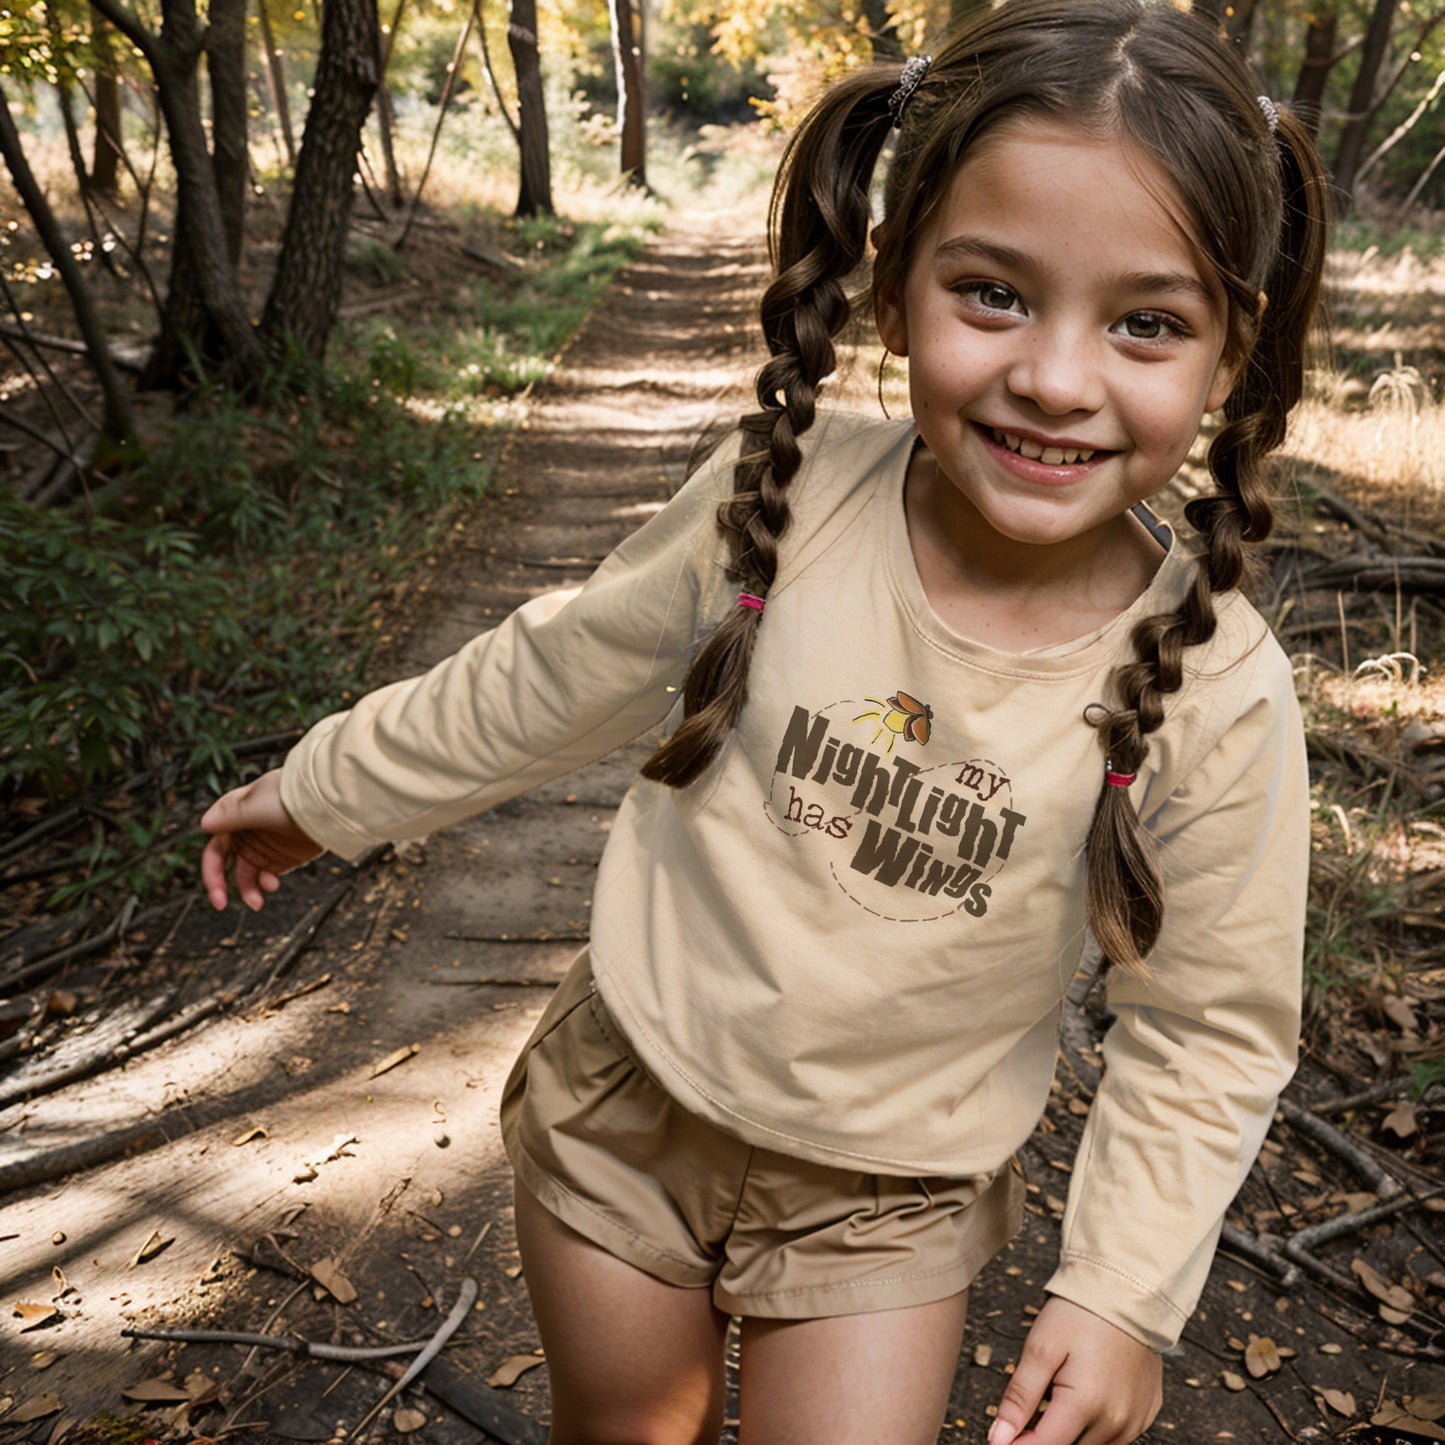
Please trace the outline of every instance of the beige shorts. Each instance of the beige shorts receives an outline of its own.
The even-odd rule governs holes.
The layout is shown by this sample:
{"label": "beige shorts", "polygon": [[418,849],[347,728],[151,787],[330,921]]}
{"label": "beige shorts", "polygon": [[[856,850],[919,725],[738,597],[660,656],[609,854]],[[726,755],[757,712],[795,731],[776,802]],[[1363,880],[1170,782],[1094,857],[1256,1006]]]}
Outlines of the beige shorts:
{"label": "beige shorts", "polygon": [[520,1184],[553,1214],[609,1253],[674,1286],[710,1288],[716,1306],[729,1314],[781,1319],[826,1317],[932,1303],[965,1289],[985,1263],[1020,1227],[1024,1192],[1016,1164],[979,1178],[926,1178],[877,1175],[820,1165],[746,1144],[678,1106],[640,1067],[594,989],[585,953],[562,982],[510,1074],[501,1105],[503,1139]]}

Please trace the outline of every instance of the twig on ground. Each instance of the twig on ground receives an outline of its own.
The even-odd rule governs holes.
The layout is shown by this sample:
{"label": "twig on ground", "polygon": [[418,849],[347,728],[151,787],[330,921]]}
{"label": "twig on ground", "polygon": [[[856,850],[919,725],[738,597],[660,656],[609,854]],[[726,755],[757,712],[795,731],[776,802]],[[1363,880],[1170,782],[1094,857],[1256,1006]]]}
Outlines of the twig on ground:
{"label": "twig on ground", "polygon": [[478,1285],[475,1279],[469,1276],[461,1281],[459,1296],[451,1311],[399,1380],[394,1383],[357,1426],[346,1438],[353,1440],[362,1438],[371,1422],[382,1409],[425,1370],[465,1319],[478,1296]]}
{"label": "twig on ground", "polygon": [[278,1349],[331,1361],[364,1361],[414,1354],[424,1348],[426,1341],[370,1347],[340,1346],[306,1340],[300,1337],[213,1330],[194,1330],[164,1327],[156,1328],[128,1327],[121,1331],[122,1337],[180,1343],[232,1343],[258,1348]]}
{"label": "twig on ground", "polygon": [[1341,1131],[1313,1112],[1282,1098],[1277,1105],[1279,1113],[1296,1132],[1311,1140],[1336,1158],[1350,1166],[1383,1199],[1392,1198],[1402,1190],[1401,1183],[1362,1148],[1351,1140]]}

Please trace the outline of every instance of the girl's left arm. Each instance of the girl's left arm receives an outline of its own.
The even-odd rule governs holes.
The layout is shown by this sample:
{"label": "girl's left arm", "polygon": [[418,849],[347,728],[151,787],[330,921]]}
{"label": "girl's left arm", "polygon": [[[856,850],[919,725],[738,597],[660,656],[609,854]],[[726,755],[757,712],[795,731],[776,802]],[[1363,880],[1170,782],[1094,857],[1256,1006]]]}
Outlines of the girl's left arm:
{"label": "girl's left arm", "polygon": [[[1309,791],[1303,734],[1290,663],[1268,635],[1233,670],[1201,682],[1190,706],[1205,742],[1202,756],[1182,759],[1182,739],[1160,737],[1161,769],[1140,804],[1141,817],[1157,843],[1166,892],[1164,926],[1144,980],[1111,974],[1107,1000],[1116,1017],[1103,1042],[1104,1070],[1076,1158],[1064,1224],[1059,1268],[1045,1286],[1053,1298],[1034,1326],[1017,1374],[1027,1379],[1046,1364],[1053,1390],[1080,1387],[1092,1400],[1072,1399],[1095,1424],[1087,1439],[1124,1442],[1135,1436],[1103,1422],[1119,1411],[1120,1388],[1135,1399],[1124,1411],[1139,1432],[1157,1407],[1157,1363],[1145,1368],[1145,1353],[1165,1350],[1177,1340],[1203,1288],[1225,1214],[1261,1147],[1280,1093],[1296,1067],[1301,1006],[1303,937],[1309,854]],[[1120,1375],[1112,1379],[1080,1366],[1081,1349],[1114,1359]],[[1053,1445],[1055,1435],[1043,1425],[1017,1437],[1021,1444]],[[1058,1331],[1064,1301],[1075,1315],[1069,1332]],[[1016,1436],[1000,1428],[993,1445]]]}

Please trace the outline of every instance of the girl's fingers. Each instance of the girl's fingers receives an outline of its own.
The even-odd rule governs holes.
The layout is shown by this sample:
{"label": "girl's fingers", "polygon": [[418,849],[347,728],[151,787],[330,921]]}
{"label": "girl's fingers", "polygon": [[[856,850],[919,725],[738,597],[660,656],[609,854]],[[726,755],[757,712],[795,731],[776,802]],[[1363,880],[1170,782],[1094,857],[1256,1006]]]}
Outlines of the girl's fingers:
{"label": "girl's fingers", "polygon": [[204,888],[211,906],[220,912],[225,910],[228,900],[228,890],[226,876],[227,858],[229,851],[229,841],[226,834],[210,838],[204,849],[201,858],[201,874]]}

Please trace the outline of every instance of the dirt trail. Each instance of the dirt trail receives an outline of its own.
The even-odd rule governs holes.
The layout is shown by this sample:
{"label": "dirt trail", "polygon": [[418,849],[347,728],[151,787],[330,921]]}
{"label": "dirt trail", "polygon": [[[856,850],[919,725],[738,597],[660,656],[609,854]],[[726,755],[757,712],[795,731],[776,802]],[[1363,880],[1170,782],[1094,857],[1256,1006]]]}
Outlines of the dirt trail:
{"label": "dirt trail", "polygon": [[[329,860],[295,877],[262,916],[188,914],[166,946],[172,964],[228,987],[248,969],[276,970],[266,1006],[229,1014],[124,1068],[0,1113],[0,1190],[24,1178],[12,1170],[53,1150],[138,1126],[150,1131],[134,1156],[19,1193],[0,1213],[0,1301],[56,1302],[57,1317],[23,1335],[12,1318],[0,1339],[0,1393],[24,1402],[54,1391],[64,1411],[3,1439],[47,1438],[55,1421],[122,1409],[121,1388],[164,1372],[207,1371],[224,1387],[228,1408],[196,1417],[200,1433],[257,1421],[241,1439],[325,1439],[358,1423],[385,1388],[374,1374],[229,1347],[131,1345],[119,1337],[125,1324],[207,1325],[349,1343],[412,1339],[432,1334],[470,1275],[481,1295],[447,1358],[479,1379],[536,1345],[509,1222],[510,1181],[495,1129],[498,1096],[509,1063],[585,932],[593,874],[611,818],[645,750],[645,743],[455,829],[355,870]],[[620,281],[536,397],[527,427],[508,447],[493,495],[457,530],[398,617],[394,677],[421,670],[537,592],[574,584],[678,486],[697,436],[744,404],[761,246],[718,237],[761,237],[760,216],[683,217]],[[1405,1354],[1381,1358],[1357,1320],[1308,1286],[1289,1297],[1223,1257],[1181,1349],[1166,1360],[1166,1408],[1148,1441],[1268,1441],[1336,1437],[1314,1395],[1323,1386],[1356,1391],[1366,1412],[1384,1376],[1417,1367]],[[944,1441],[981,1441],[1053,1262],[1061,1207],[1090,1065],[1090,1027],[1076,1018],[1071,1056],[1045,1123],[1025,1152],[1032,1202],[1023,1233],[977,1285]],[[1243,1341],[1266,1334],[1299,1352],[1278,1374],[1224,1388],[1224,1371],[1244,1376]],[[348,1305],[291,1275],[329,1258],[359,1293]],[[547,1416],[544,1372],[533,1369],[501,1397],[535,1421]],[[478,1435],[430,1401],[420,1439],[449,1445]],[[298,961],[288,950],[324,906],[336,904]]]}
{"label": "dirt trail", "polygon": [[[293,973],[264,993],[272,999],[330,974],[330,982],[280,1008],[224,1018],[124,1069],[0,1114],[0,1167],[151,1118],[172,1141],[126,1161],[78,1173],[0,1210],[0,1299],[49,1303],[66,1283],[58,1322],[0,1340],[0,1389],[23,1401],[53,1390],[70,1418],[122,1407],[120,1389],[162,1369],[164,1346],[131,1346],[118,1335],[124,1324],[196,1324],[346,1339],[355,1323],[388,1339],[431,1334],[468,1273],[480,1280],[481,1300],[456,1347],[484,1377],[508,1355],[535,1347],[508,1221],[509,1177],[494,1125],[500,1087],[511,1059],[584,936],[593,875],[608,826],[647,746],[643,744],[355,874],[333,860],[287,881],[282,907],[216,924],[193,909],[171,947],[218,971],[243,955],[273,954],[338,887],[351,887]],[[760,218],[733,214],[685,217],[619,280],[545,386],[504,455],[496,491],[447,542],[401,618],[392,676],[420,671],[539,592],[575,584],[679,486],[699,434],[737,412],[748,376],[751,312],[763,271]],[[190,1348],[178,1372],[217,1367],[235,1399],[270,1385],[237,1419],[266,1420],[281,1438],[327,1438],[335,1421],[355,1425],[383,1387],[356,1374],[318,1405],[337,1368],[258,1357],[259,1375],[236,1377],[243,1351]],[[271,1244],[260,1254],[282,1267],[253,1272],[232,1256],[276,1229],[286,1256],[303,1267],[329,1255],[361,1295],[346,1308],[294,1292]],[[540,1419],[546,1412],[541,1370],[511,1391],[514,1405]],[[421,1439],[475,1439],[475,1432],[433,1420]],[[151,1259],[129,1267],[154,1230],[173,1241]],[[416,1043],[418,1053],[373,1080],[373,1066]],[[61,1358],[37,1372],[30,1358],[41,1351]],[[328,1162],[339,1137],[356,1140]]]}

